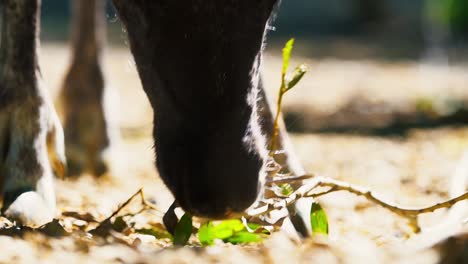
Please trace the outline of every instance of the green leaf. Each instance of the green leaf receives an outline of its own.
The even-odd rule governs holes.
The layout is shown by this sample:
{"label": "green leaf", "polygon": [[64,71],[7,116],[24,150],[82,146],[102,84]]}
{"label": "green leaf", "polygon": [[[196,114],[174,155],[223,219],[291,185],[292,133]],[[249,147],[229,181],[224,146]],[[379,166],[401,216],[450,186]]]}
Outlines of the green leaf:
{"label": "green leaf", "polygon": [[226,242],[234,244],[256,243],[260,242],[264,239],[263,238],[261,234],[253,233],[251,233],[247,231],[244,231],[236,233],[234,235],[230,237],[225,239],[224,242]]}
{"label": "green leaf", "polygon": [[201,244],[206,246],[209,245],[213,245],[216,239],[222,240],[225,242],[233,243],[233,244],[257,242],[261,241],[264,234],[256,233],[252,233],[248,232],[241,220],[237,219],[232,219],[223,221],[215,225],[213,222],[209,222],[201,226],[198,231],[198,237]]}
{"label": "green leaf", "polygon": [[215,230],[217,231],[221,231],[227,229],[232,230],[232,232],[239,232],[246,229],[245,228],[245,227],[241,220],[237,219],[230,219],[221,222],[217,225],[215,226]]}
{"label": "green leaf", "polygon": [[289,67],[289,63],[293,47],[295,39],[293,38],[292,37],[285,45],[285,46],[282,51],[283,51],[283,63],[282,74],[285,75],[286,75],[288,67]]}
{"label": "green leaf", "polygon": [[294,190],[291,185],[286,183],[287,184],[282,184],[279,186],[281,191],[281,194],[285,196],[287,196],[291,195],[294,191]]}
{"label": "green leaf", "polygon": [[198,233],[198,238],[201,244],[206,246],[209,245],[213,245],[214,241],[216,238],[215,234],[214,233],[214,227],[212,222],[207,222],[209,223],[204,224],[199,228]]}
{"label": "green leaf", "polygon": [[302,78],[308,70],[308,67],[304,64],[300,64],[302,65],[297,66],[295,70],[290,74],[286,77],[285,92],[293,88]]}
{"label": "green leaf", "polygon": [[320,234],[328,235],[328,221],[327,216],[325,212],[322,207],[318,203],[314,202],[311,207],[310,214],[310,218],[312,230],[313,233]]}
{"label": "green leaf", "polygon": [[263,228],[263,226],[259,224],[253,223],[246,223],[249,229],[253,230],[255,232],[257,229],[262,228]]}
{"label": "green leaf", "polygon": [[173,239],[173,243],[176,245],[186,245],[192,233],[192,217],[189,213],[185,213],[177,224],[175,230]]}
{"label": "green leaf", "polygon": [[201,226],[198,232],[198,236],[200,241],[203,245],[212,245],[215,239],[219,239],[223,240],[233,236],[235,232],[239,232],[245,230],[245,227],[241,221],[237,219],[231,219],[223,221],[216,225],[213,224],[213,222],[209,222]]}

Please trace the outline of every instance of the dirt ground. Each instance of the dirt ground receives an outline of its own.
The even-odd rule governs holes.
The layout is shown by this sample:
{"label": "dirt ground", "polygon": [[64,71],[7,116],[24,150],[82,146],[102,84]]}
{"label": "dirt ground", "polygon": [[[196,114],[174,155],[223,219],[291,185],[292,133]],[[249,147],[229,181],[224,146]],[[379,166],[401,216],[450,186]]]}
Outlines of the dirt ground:
{"label": "dirt ground", "polygon": [[[171,246],[167,239],[157,239],[153,236],[137,234],[118,234],[106,240],[95,240],[88,234],[77,231],[71,236],[53,238],[34,233],[21,237],[0,236],[0,263],[221,263],[426,263],[449,262],[442,255],[447,253],[455,255],[457,242],[465,241],[460,251],[467,255],[467,236],[431,247],[434,243],[447,237],[468,231],[468,202],[461,203],[452,214],[445,209],[421,216],[422,235],[412,235],[405,220],[361,198],[340,192],[319,198],[329,217],[330,234],[328,239],[318,237],[299,242],[280,232],[274,234],[262,244],[243,246],[220,244],[206,248],[193,245],[182,248]],[[421,130],[411,130],[407,135],[390,137],[365,136],[357,134],[293,134],[292,139],[296,150],[307,171],[364,186],[375,191],[387,200],[409,207],[423,207],[448,198],[456,192],[467,190],[466,180],[455,178],[468,173],[468,158],[462,156],[468,149],[468,126]],[[93,219],[101,220],[107,217],[124,201],[143,186],[147,198],[156,202],[160,212],[148,211],[136,217],[135,223],[161,223],[161,216],[172,201],[171,196],[158,177],[154,166],[153,143],[150,136],[152,112],[141,87],[131,55],[125,48],[108,48],[105,58],[106,74],[111,96],[114,100],[112,113],[115,131],[121,133],[110,152],[111,174],[98,181],[86,175],[76,180],[56,181],[59,212],[87,212]],[[424,65],[413,62],[343,61],[331,59],[313,61],[306,58],[295,58],[295,62],[308,62],[312,70],[305,79],[286,99],[286,106],[310,106],[331,112],[358,93],[377,101],[406,102],[416,97],[468,97],[468,66],[447,67]],[[68,48],[63,45],[49,43],[43,46],[40,60],[44,78],[55,96],[59,88],[68,62]],[[276,54],[267,54],[265,60],[265,82],[273,99],[279,80],[280,59]],[[84,221],[62,216],[63,226],[76,230]]]}

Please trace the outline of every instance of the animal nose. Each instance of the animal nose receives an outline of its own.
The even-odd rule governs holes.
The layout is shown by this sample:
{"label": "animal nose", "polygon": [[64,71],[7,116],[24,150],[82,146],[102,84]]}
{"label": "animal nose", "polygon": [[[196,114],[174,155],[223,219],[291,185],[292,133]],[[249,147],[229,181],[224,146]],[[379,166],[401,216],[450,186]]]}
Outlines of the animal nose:
{"label": "animal nose", "polygon": [[254,159],[249,162],[245,162],[241,168],[234,169],[227,165],[224,169],[212,168],[209,171],[201,170],[197,172],[193,172],[188,183],[179,190],[175,192],[176,198],[184,209],[192,214],[192,215],[217,219],[228,218],[233,215],[241,213],[253,204],[257,198],[259,193],[259,176],[261,165],[259,161]]}
{"label": "animal nose", "polygon": [[187,148],[179,149],[170,148],[170,151],[165,151],[164,144],[160,144],[157,161],[160,174],[163,179],[183,209],[195,216],[214,218],[224,218],[235,213],[241,213],[255,202],[259,193],[259,177],[263,164],[263,159],[256,153],[244,148],[238,143],[236,147],[233,143],[216,149],[198,148],[196,153],[187,153]]}
{"label": "animal nose", "polygon": [[254,203],[257,197],[257,192],[250,191],[242,193],[236,191],[229,193],[231,190],[224,190],[225,194],[223,195],[218,194],[216,195],[212,195],[213,192],[207,191],[202,195],[193,193],[186,199],[183,198],[178,200],[182,208],[186,211],[195,216],[213,219],[228,219],[241,214]]}

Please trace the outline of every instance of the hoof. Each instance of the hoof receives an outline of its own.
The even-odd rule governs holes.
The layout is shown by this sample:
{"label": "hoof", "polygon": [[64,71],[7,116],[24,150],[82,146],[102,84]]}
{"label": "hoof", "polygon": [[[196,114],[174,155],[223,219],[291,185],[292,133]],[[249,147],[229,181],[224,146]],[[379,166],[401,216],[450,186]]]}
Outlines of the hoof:
{"label": "hoof", "polygon": [[17,222],[17,224],[34,228],[42,226],[52,221],[56,215],[55,208],[55,204],[53,205],[44,200],[44,198],[36,192],[32,191],[28,191],[30,192],[25,192],[19,195],[4,213],[6,217]]}

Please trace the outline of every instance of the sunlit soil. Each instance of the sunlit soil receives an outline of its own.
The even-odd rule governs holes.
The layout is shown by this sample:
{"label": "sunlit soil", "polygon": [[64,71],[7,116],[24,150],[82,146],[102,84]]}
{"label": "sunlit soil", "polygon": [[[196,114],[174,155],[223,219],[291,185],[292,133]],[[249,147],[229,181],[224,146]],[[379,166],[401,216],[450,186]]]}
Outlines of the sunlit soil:
{"label": "sunlit soil", "polygon": [[[437,263],[438,256],[433,248],[414,252],[418,245],[403,246],[410,233],[405,220],[360,198],[344,193],[334,193],[320,199],[330,219],[330,240],[318,238],[299,243],[289,239],[285,234],[277,233],[261,245],[239,246],[220,244],[206,249],[188,248],[172,248],[167,240],[156,240],[153,236],[131,234],[118,237],[102,243],[94,243],[80,235],[56,239],[28,233],[23,239],[0,236],[0,262],[8,263],[17,262],[31,263],[40,260],[44,262],[83,263],[131,262],[152,263],[202,263],[211,262],[246,263],[353,263]],[[451,181],[463,152],[468,149],[468,127],[430,130],[414,130],[404,137],[378,137],[340,134],[292,135],[294,146],[307,171],[364,186],[374,190],[387,200],[409,207],[423,207],[448,198]],[[151,138],[152,112],[140,84],[132,58],[125,48],[109,48],[104,60],[107,80],[111,92],[118,103],[111,112],[121,137],[112,150],[111,163],[113,172],[99,181],[85,175],[77,180],[56,182],[59,211],[89,213],[99,220],[103,220],[142,186],[149,200],[155,201],[160,212],[149,211],[139,216],[147,222],[160,223],[162,214],[173,200],[158,177],[154,165],[153,142]],[[461,67],[449,69],[438,66],[421,67],[414,63],[382,63],[370,61],[357,62],[327,60],[310,62],[312,71],[296,89],[286,96],[286,105],[307,105],[324,109],[334,109],[358,92],[376,100],[403,102],[417,96],[468,96],[468,69]],[[43,75],[53,94],[57,95],[68,61],[68,49],[64,45],[45,44],[40,55]],[[272,98],[276,93],[279,77],[280,59],[268,54],[265,61],[265,82]],[[423,232],[442,223],[447,216],[446,209],[420,217]],[[82,222],[66,217],[64,226],[77,229]]]}

